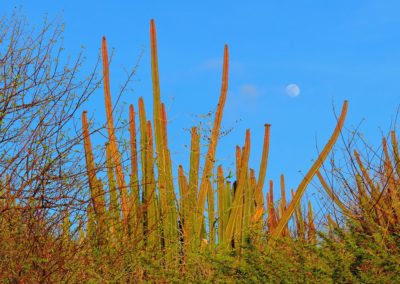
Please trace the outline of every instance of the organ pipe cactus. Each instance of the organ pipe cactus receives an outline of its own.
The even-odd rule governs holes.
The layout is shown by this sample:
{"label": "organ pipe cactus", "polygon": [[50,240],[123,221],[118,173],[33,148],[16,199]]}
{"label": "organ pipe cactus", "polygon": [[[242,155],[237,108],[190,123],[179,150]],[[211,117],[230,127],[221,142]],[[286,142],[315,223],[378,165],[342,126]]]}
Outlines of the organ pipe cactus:
{"label": "organ pipe cactus", "polygon": [[[106,38],[102,39],[102,51],[104,94],[106,110],[108,139],[106,146],[107,185],[109,194],[106,196],[101,180],[97,176],[98,170],[95,166],[86,111],[82,115],[82,127],[91,201],[88,211],[87,237],[91,237],[99,231],[105,238],[109,233],[114,243],[122,242],[142,250],[148,256],[160,251],[165,255],[164,264],[168,266],[180,263],[184,267],[190,253],[205,247],[213,252],[229,249],[235,249],[240,253],[241,248],[249,241],[258,242],[259,238],[252,238],[250,231],[257,230],[259,234],[266,234],[262,221],[267,220],[270,239],[269,245],[273,245],[273,240],[282,235],[286,237],[291,236],[288,227],[289,218],[295,213],[297,217],[298,231],[307,231],[307,240],[315,244],[315,226],[313,222],[312,206],[309,204],[304,227],[300,205],[300,200],[307,186],[329,153],[342,129],[347,109],[347,102],[344,103],[343,110],[333,135],[295,193],[291,202],[287,206],[283,174],[281,178],[281,202],[274,203],[273,183],[270,181],[270,191],[267,195],[267,212],[264,203],[264,188],[270,144],[270,124],[264,124],[264,140],[258,174],[249,166],[250,150],[250,130],[246,130],[244,147],[236,146],[236,182],[225,178],[222,164],[215,168],[217,146],[219,139],[224,106],[227,98],[229,57],[228,46],[224,47],[222,78],[221,89],[209,142],[202,169],[200,166],[200,136],[196,127],[191,128],[190,163],[187,177],[182,165],[178,165],[176,182],[179,189],[179,199],[177,199],[167,132],[167,114],[161,99],[155,23],[152,19],[150,24],[151,52],[151,67],[153,91],[153,106],[152,121],[147,119],[143,97],[138,99],[138,135],[136,130],[135,109],[133,105],[129,105],[129,120],[130,172],[124,173],[124,166],[118,146],[115,132],[109,75],[109,68]],[[129,175],[130,179],[128,187],[125,181],[125,175]]]}
{"label": "organ pipe cactus", "polygon": [[226,101],[228,86],[228,76],[229,56],[228,47],[226,44],[224,50],[223,62],[222,81],[221,92],[216,111],[213,128],[211,134],[209,141],[210,141],[207,152],[204,165],[202,177],[201,178],[199,191],[197,199],[197,203],[196,220],[197,224],[196,229],[196,234],[200,237],[203,222],[203,218],[204,206],[207,193],[207,188],[208,182],[211,177],[215,161],[215,156],[217,144],[219,137],[222,118],[224,106]]}
{"label": "organ pipe cactus", "polygon": [[111,100],[111,96],[109,74],[109,67],[107,45],[105,36],[103,37],[102,44],[102,52],[103,74],[103,78],[104,94],[106,111],[107,119],[107,128],[109,139],[111,154],[111,156],[115,165],[115,169],[118,188],[120,192],[121,203],[121,207],[124,224],[126,226],[128,222],[128,216],[129,212],[128,207],[128,200],[127,189],[125,181],[124,176],[121,160],[121,156],[119,151],[115,134],[112,103]]}

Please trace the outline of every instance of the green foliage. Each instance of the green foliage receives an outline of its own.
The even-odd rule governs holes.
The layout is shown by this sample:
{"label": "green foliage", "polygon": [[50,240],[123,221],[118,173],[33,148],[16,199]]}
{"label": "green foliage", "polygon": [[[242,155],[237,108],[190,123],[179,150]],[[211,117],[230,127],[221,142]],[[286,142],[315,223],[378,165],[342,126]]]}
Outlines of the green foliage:
{"label": "green foliage", "polygon": [[[357,228],[358,225],[356,225],[350,221],[347,229],[336,229],[333,238],[321,233],[322,240],[321,247],[321,258],[331,267],[332,271],[330,276],[334,282],[377,283],[398,283],[400,280],[400,262],[399,258],[400,252],[400,246],[398,240],[398,236],[384,234],[384,232],[375,232],[373,236],[366,234]],[[381,238],[381,242],[376,241],[377,238]]]}

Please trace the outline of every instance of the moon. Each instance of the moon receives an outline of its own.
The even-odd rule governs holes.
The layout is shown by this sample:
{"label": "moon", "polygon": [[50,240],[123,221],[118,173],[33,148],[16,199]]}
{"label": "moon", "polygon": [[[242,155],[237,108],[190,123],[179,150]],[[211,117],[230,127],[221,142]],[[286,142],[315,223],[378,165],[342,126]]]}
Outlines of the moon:
{"label": "moon", "polygon": [[291,97],[296,97],[300,95],[300,87],[296,84],[292,84],[294,83],[287,85],[285,90],[286,90],[287,95]]}

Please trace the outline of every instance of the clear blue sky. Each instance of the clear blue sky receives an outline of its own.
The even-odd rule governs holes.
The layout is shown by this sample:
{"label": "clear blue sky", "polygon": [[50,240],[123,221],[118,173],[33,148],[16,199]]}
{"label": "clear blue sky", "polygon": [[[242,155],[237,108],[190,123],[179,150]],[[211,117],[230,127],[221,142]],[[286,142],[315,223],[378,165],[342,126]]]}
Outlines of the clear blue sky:
{"label": "clear blue sky", "polygon": [[[137,98],[143,95],[150,113],[151,92],[149,46],[149,20],[154,17],[157,27],[160,73],[162,97],[168,108],[170,144],[174,154],[175,173],[178,163],[187,164],[189,153],[183,146],[189,143],[189,133],[182,131],[193,124],[193,115],[206,113],[215,108],[219,97],[223,47],[226,42],[229,46],[231,63],[229,91],[223,124],[227,128],[234,127],[233,133],[221,140],[218,150],[220,160],[226,163],[234,161],[234,145],[243,145],[245,129],[251,127],[252,135],[251,165],[258,171],[264,123],[271,123],[271,147],[267,178],[277,181],[280,173],[285,173],[289,187],[295,188],[317,155],[316,141],[321,148],[327,140],[335,124],[333,105],[338,113],[344,99],[349,99],[349,113],[346,125],[350,128],[365,120],[361,128],[370,142],[377,145],[380,138],[380,127],[386,132],[395,116],[400,100],[399,92],[400,76],[400,1],[250,1],[246,3],[238,1],[17,1],[1,0],[1,14],[10,14],[15,7],[20,7],[30,21],[38,24],[45,12],[51,18],[61,14],[65,23],[65,46],[68,53],[76,53],[81,45],[85,46],[88,67],[93,64],[98,54],[102,35],[107,37],[109,47],[115,47],[115,55],[111,72],[114,94],[124,80],[123,68],[133,67],[144,47],[144,53],[131,92],[123,97],[124,101],[137,105]],[[88,109],[96,108],[99,122],[104,116],[103,97],[100,89]],[[289,97],[284,88],[291,83],[300,86],[300,96]]]}

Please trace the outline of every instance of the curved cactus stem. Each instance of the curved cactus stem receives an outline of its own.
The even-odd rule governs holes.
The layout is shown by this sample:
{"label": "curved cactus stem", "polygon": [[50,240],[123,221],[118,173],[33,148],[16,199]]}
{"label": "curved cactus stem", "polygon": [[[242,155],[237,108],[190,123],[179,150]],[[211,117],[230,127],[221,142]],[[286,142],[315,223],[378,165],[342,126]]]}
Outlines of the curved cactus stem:
{"label": "curved cactus stem", "polygon": [[319,171],[317,172],[317,176],[322,186],[329,196],[342,211],[344,214],[350,217],[354,218],[353,214],[351,214],[350,210],[344,205],[333,191],[332,189],[327,183]]}
{"label": "curved cactus stem", "polygon": [[222,81],[221,92],[218,104],[213,127],[210,139],[210,143],[208,149],[205,160],[205,163],[200,185],[200,188],[197,201],[197,224],[196,231],[197,235],[200,239],[202,225],[203,223],[203,216],[205,201],[207,193],[207,185],[208,181],[211,176],[215,161],[215,156],[217,144],[219,137],[223,111],[227,95],[228,85],[228,64],[229,58],[228,47],[229,46],[225,45],[224,52],[223,68]]}
{"label": "curved cactus stem", "polygon": [[359,167],[361,171],[361,175],[360,176],[361,180],[369,190],[371,195],[371,198],[373,202],[370,206],[374,206],[376,212],[377,218],[377,222],[381,224],[386,223],[385,216],[386,218],[386,212],[391,209],[389,209],[386,204],[381,202],[382,193],[381,192],[378,185],[376,185],[372,178],[370,176],[368,172],[363,163],[359,154],[355,149],[354,152],[354,156]]}
{"label": "curved cactus stem", "polygon": [[347,113],[348,106],[348,102],[345,101],[342,108],[341,114],[338,121],[334,131],[332,135],[320,154],[304,178],[301,182],[294,196],[287,209],[284,213],[276,227],[271,233],[269,241],[269,245],[272,246],[277,238],[280,236],[283,230],[299,203],[301,198],[312,179],[322,165],[324,161],[327,157],[332,148],[336,142],[341,132]]}

